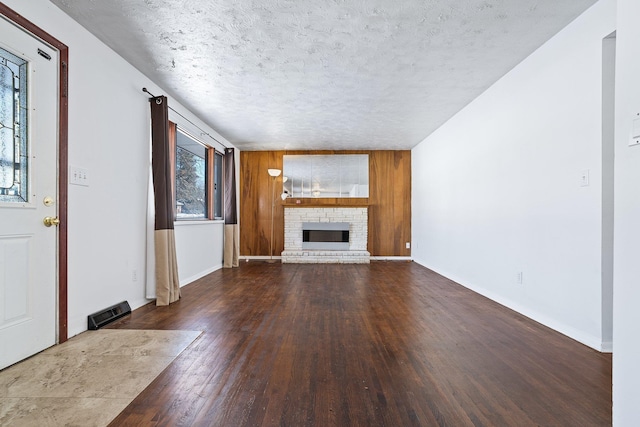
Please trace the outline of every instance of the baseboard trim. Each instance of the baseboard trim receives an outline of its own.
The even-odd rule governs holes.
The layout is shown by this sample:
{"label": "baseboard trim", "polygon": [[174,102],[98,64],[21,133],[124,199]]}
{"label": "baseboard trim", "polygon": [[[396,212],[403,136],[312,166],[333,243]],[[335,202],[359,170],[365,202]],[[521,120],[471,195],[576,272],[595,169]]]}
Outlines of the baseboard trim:
{"label": "baseboard trim", "polygon": [[609,341],[606,341],[601,343],[601,347],[600,351],[603,353],[613,353],[613,342]]}
{"label": "baseboard trim", "polygon": [[[413,261],[412,257],[400,256],[371,256],[369,260],[386,261]],[[240,256],[238,260],[244,260],[247,262],[251,260],[268,260],[271,258],[268,256]],[[280,256],[273,256],[273,260],[280,260],[283,258]]]}
{"label": "baseboard trim", "polygon": [[223,264],[220,264],[201,272],[184,279],[180,280],[180,287],[182,287],[209,274],[223,268]]}
{"label": "baseboard trim", "polygon": [[580,343],[600,352],[606,352],[607,343],[603,342],[596,337],[585,333],[565,324],[537,311],[524,306],[509,299],[505,298],[486,289],[467,284],[452,274],[447,273],[434,268],[419,260],[413,260],[415,262],[426,268],[431,270],[452,281],[497,303],[549,328],[554,330]]}

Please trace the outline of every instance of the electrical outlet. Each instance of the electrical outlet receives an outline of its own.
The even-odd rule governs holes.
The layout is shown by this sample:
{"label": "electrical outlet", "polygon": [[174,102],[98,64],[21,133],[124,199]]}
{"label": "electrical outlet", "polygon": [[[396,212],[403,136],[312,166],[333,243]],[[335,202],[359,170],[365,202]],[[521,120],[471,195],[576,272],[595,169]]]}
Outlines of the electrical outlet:
{"label": "electrical outlet", "polygon": [[516,276],[516,280],[517,284],[523,284],[523,272],[518,272]]}
{"label": "electrical outlet", "polygon": [[131,274],[131,278],[133,282],[137,282],[138,278],[138,273],[137,269],[133,269]]}
{"label": "electrical outlet", "polygon": [[411,244],[410,242],[406,242],[406,249],[410,249],[411,248]]}
{"label": "electrical outlet", "polygon": [[583,187],[589,186],[589,171],[588,169],[582,171],[580,177],[580,185]]}

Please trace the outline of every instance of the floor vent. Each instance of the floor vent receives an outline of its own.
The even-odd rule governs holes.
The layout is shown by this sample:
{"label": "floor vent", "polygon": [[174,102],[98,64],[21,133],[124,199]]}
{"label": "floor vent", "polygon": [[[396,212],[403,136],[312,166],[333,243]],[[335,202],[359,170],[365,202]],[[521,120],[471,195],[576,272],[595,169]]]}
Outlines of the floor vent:
{"label": "floor vent", "polygon": [[129,304],[126,300],[122,302],[117,304],[95,313],[88,316],[88,330],[96,330],[132,312]]}

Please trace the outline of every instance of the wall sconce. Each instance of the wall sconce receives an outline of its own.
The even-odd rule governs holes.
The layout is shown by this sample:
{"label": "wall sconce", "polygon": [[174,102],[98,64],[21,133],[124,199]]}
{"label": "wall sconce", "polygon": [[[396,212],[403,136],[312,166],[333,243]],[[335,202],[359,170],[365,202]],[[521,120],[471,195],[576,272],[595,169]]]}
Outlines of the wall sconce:
{"label": "wall sconce", "polygon": [[284,182],[285,184],[288,180],[288,178],[287,176],[283,176],[282,180],[283,182],[283,191],[281,195],[280,196],[283,201],[289,196],[288,190],[284,189]]}

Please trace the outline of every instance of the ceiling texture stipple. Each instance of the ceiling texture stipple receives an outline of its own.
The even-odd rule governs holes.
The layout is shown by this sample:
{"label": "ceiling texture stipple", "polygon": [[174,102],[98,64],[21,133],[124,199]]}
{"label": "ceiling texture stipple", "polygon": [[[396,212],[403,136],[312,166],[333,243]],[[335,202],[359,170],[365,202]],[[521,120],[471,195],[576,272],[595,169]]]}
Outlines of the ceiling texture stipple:
{"label": "ceiling texture stipple", "polygon": [[411,149],[589,7],[596,0],[330,0],[50,0],[104,42],[241,150],[319,149]]}

